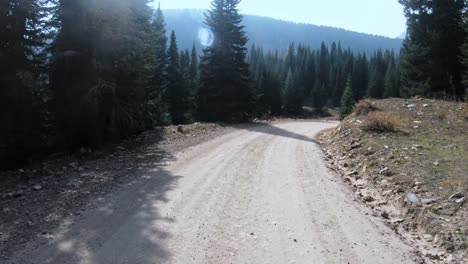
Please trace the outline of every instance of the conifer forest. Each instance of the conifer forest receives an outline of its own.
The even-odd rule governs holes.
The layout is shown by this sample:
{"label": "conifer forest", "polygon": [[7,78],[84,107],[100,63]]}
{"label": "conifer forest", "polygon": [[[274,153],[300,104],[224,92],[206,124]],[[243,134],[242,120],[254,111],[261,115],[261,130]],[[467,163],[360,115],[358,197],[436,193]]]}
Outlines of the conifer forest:
{"label": "conifer forest", "polygon": [[319,49],[291,40],[287,50],[266,49],[255,43],[249,47],[243,20],[238,8],[240,0],[213,0],[211,7],[205,14],[205,24],[214,37],[199,53],[194,42],[192,49],[181,49],[178,44],[178,32],[167,30],[164,13],[160,7],[151,5],[145,0],[1,0],[0,8],[0,169],[12,168],[57,152],[76,151],[83,147],[95,148],[160,126],[198,122],[241,122],[272,116],[301,117],[306,108],[318,112],[324,109],[341,107],[343,115],[352,111],[351,105],[363,98],[386,98],[419,96],[459,101],[466,99],[468,87],[468,5],[465,0],[398,0],[404,7],[408,28],[401,50],[377,49],[371,53],[357,52],[341,44],[340,40],[321,44]]}

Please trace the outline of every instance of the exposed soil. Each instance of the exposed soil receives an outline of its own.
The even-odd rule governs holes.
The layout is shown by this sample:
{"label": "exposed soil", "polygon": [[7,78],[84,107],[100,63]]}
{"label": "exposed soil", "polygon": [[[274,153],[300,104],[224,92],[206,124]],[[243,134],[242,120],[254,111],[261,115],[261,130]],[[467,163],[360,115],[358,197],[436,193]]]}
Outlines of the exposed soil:
{"label": "exposed soil", "polygon": [[468,207],[465,201],[468,194],[468,104],[415,98],[411,100],[393,99],[374,101],[373,105],[376,109],[396,116],[399,120],[395,131],[381,132],[364,131],[363,126],[367,121],[367,115],[354,113],[343,121],[337,128],[323,133],[318,137],[332,168],[340,173],[343,180],[353,187],[357,197],[373,209],[374,215],[381,217],[419,251],[428,263],[466,263],[468,256]]}

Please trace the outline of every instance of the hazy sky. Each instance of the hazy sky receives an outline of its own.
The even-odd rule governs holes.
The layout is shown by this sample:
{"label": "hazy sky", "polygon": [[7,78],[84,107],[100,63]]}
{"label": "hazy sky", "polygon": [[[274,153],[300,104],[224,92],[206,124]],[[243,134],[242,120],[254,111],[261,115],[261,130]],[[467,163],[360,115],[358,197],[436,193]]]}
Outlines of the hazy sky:
{"label": "hazy sky", "polygon": [[[355,31],[392,37],[396,37],[405,31],[405,19],[403,15],[403,9],[397,0],[287,0],[283,1],[275,0],[243,0],[239,6],[242,13],[266,16],[296,22],[300,22],[344,28]],[[160,2],[162,9],[174,9],[189,8],[206,9],[210,7],[211,0],[154,0]]]}

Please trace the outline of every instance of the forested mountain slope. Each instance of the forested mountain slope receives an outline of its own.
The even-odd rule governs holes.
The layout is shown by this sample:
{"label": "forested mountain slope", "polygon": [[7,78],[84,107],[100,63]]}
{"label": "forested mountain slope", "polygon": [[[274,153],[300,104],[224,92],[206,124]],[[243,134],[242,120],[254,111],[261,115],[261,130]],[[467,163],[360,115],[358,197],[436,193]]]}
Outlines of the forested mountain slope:
{"label": "forested mountain slope", "polygon": [[[360,52],[372,53],[378,48],[393,50],[398,53],[402,43],[402,39],[396,39],[354,32],[342,29],[308,24],[300,24],[264,17],[249,15],[244,15],[244,22],[249,40],[249,47],[254,43],[258,46],[268,49],[283,51],[287,48],[291,42],[300,43],[310,46],[312,48],[319,48],[322,41],[328,44],[334,42],[340,42],[344,48],[350,47],[353,51]],[[199,30],[204,27],[204,19],[203,10],[183,9],[185,10],[164,10],[168,32],[174,30],[177,34],[180,48],[191,48],[193,43],[198,37]],[[201,48],[200,45],[197,41],[197,47],[200,52]]]}

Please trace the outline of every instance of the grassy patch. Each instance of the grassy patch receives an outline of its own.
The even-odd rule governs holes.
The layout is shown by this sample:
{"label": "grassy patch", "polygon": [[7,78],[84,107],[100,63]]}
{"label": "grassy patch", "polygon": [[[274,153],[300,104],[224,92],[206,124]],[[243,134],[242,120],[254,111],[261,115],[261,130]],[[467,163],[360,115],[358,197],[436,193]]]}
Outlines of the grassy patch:
{"label": "grassy patch", "polygon": [[386,112],[378,111],[376,112],[370,112],[367,119],[361,126],[362,129],[367,131],[384,132],[392,132],[396,131],[397,126],[401,123],[399,117],[393,114]]}
{"label": "grassy patch", "polygon": [[354,112],[357,116],[364,115],[368,115],[369,113],[377,110],[373,103],[370,99],[364,99],[360,101],[355,105]]}

